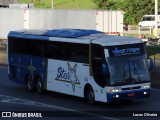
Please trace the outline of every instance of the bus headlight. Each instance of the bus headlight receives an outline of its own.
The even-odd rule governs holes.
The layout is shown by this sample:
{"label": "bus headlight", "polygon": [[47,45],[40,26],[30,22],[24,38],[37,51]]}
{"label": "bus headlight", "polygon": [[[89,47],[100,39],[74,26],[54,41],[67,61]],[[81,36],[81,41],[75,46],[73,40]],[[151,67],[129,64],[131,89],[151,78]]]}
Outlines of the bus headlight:
{"label": "bus headlight", "polygon": [[107,91],[108,93],[113,92],[120,92],[122,90],[118,89],[110,89],[109,87]]}
{"label": "bus headlight", "polygon": [[112,92],[120,92],[120,90],[118,89],[113,89]]}
{"label": "bus headlight", "polygon": [[145,85],[140,88],[146,89],[151,87],[150,86],[150,85]]}

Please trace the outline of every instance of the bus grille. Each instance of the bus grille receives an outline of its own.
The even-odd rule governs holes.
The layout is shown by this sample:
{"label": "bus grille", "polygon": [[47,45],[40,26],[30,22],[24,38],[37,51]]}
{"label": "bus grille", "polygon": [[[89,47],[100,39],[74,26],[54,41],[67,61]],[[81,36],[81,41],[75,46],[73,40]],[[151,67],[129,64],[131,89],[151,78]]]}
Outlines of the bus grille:
{"label": "bus grille", "polygon": [[132,87],[126,88],[122,88],[122,90],[129,90],[140,89],[141,87],[142,86],[138,86],[136,87]]}

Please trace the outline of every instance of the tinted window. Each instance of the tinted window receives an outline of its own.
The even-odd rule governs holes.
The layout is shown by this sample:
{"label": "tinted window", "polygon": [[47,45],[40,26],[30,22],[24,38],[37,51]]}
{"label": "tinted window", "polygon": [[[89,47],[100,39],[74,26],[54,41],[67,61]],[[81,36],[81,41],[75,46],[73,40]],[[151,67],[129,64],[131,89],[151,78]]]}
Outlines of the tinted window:
{"label": "tinted window", "polygon": [[47,52],[46,49],[47,49],[46,47],[46,43],[45,41],[33,40],[28,39],[14,38],[9,38],[9,52],[12,53],[21,54],[28,55],[37,56],[46,57],[47,54],[45,53]]}
{"label": "tinted window", "polygon": [[89,63],[89,45],[85,44],[71,43],[63,43],[62,59],[69,61],[83,63]]}
{"label": "tinted window", "polygon": [[151,17],[146,17],[146,21],[151,21]]}
{"label": "tinted window", "polygon": [[51,41],[35,40],[28,39],[14,38],[9,38],[9,52],[12,53],[28,55],[43,57],[46,57],[52,59],[64,60],[68,61],[84,63],[89,63],[89,45],[85,44],[74,43],[60,42]]}
{"label": "tinted window", "polygon": [[153,16],[147,16],[143,17],[143,20],[141,21],[154,21],[155,19],[155,17]]}

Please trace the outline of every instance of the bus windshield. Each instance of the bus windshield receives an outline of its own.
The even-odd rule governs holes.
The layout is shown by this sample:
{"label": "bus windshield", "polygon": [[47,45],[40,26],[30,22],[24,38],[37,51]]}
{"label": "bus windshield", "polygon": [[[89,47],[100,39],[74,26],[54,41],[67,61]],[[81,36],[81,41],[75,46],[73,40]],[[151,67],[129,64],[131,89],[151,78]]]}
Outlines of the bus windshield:
{"label": "bus windshield", "polygon": [[107,57],[106,60],[108,64],[108,66],[110,73],[110,84],[113,85],[123,85],[136,84],[141,83],[148,82],[150,81],[148,72],[146,59],[145,54],[140,55],[135,57],[135,56],[118,57],[118,58]]}

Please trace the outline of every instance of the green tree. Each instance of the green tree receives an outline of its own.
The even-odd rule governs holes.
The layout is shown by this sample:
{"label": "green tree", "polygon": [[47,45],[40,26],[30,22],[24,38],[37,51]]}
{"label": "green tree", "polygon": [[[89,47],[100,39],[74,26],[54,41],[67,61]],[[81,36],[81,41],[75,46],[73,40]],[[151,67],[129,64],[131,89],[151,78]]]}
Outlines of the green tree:
{"label": "green tree", "polygon": [[[123,10],[125,12],[124,17],[124,22],[130,24],[138,24],[138,23],[143,15],[148,14],[154,14],[154,10],[155,0],[93,0],[99,7],[99,8],[103,9],[112,10]],[[159,1],[159,5],[160,7],[160,3]]]}
{"label": "green tree", "polygon": [[116,4],[115,0],[93,0],[93,2],[95,2],[98,6],[99,8],[104,9],[109,9],[107,10],[114,8]]}
{"label": "green tree", "polygon": [[143,15],[148,14],[154,14],[154,0],[124,0],[127,2],[123,2],[122,6],[121,4],[121,9],[125,11],[124,20],[125,23],[132,24],[137,24],[140,20]]}

